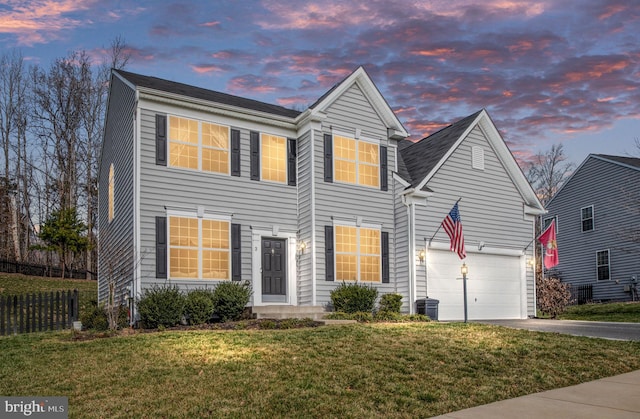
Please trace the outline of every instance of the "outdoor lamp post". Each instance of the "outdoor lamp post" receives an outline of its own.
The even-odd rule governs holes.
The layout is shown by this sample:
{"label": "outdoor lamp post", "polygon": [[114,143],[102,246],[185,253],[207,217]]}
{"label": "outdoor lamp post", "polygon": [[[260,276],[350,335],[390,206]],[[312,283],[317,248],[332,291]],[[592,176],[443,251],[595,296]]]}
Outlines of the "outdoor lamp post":
{"label": "outdoor lamp post", "polygon": [[461,273],[463,277],[463,286],[464,308],[464,322],[467,323],[468,316],[467,315],[467,287],[466,283],[468,271],[468,267],[467,267],[466,263],[463,263],[461,267]]}

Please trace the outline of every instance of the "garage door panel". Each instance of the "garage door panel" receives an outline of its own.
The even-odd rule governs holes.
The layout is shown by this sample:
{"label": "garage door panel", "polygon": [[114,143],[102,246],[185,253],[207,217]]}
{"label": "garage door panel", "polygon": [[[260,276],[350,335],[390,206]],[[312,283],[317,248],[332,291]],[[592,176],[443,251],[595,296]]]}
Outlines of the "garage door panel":
{"label": "garage door panel", "polygon": [[[471,253],[464,261],[470,269],[467,281],[467,298],[468,318],[472,320],[510,318],[521,318],[521,262],[520,257]],[[460,320],[464,319],[463,284],[460,271],[462,262],[455,253],[443,251],[430,251],[427,259],[428,277],[428,291],[429,297],[440,300],[439,309],[439,320]]]}

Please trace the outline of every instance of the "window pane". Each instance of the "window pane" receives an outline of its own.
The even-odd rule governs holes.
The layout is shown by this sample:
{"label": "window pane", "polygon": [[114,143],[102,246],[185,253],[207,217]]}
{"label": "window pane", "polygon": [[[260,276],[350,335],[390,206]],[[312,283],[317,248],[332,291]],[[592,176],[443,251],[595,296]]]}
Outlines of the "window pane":
{"label": "window pane", "polygon": [[357,255],[341,254],[336,254],[336,276],[338,281],[357,281]]}
{"label": "window pane", "polygon": [[263,134],[261,139],[262,143],[261,151],[262,157],[262,179],[265,180],[275,181],[284,183],[287,179],[286,142],[286,138],[271,135]]}
{"label": "window pane", "polygon": [[379,186],[379,167],[370,165],[360,164],[358,168],[359,174],[359,178],[358,183],[362,185],[377,187]]}
{"label": "window pane", "polygon": [[337,181],[352,183],[356,183],[356,163],[347,161],[339,160],[335,160],[335,177]]}
{"label": "window pane", "polygon": [[335,227],[336,245],[336,253],[357,253],[357,246],[356,227],[337,226]]}
{"label": "window pane", "polygon": [[344,159],[352,161],[356,161],[356,140],[336,135],[334,138],[334,157],[340,159]]}
{"label": "window pane", "polygon": [[172,166],[188,168],[193,169],[198,169],[198,147],[180,143],[176,143],[172,142],[170,145],[170,165]]}
{"label": "window pane", "polygon": [[380,282],[380,256],[360,256],[360,270],[361,276],[360,280],[363,281]]}
{"label": "window pane", "polygon": [[198,144],[198,121],[187,119],[174,116],[170,116],[169,123],[170,128],[169,131],[169,141],[179,141],[194,144]]}
{"label": "window pane", "polygon": [[363,254],[373,255],[377,255],[381,252],[380,235],[380,231],[378,230],[364,228],[360,228],[360,253]]}
{"label": "window pane", "polygon": [[192,249],[170,248],[170,277],[175,278],[198,278],[198,253],[197,249]]}
{"label": "window pane", "polygon": [[202,265],[202,274],[204,279],[229,279],[229,251],[203,251],[202,254],[203,260]]}
{"label": "window pane", "polygon": [[225,150],[228,150],[229,146],[228,145],[229,141],[228,137],[229,135],[229,131],[228,127],[221,126],[216,124],[212,124],[203,122],[202,125],[202,145],[206,147],[213,147]]}
{"label": "window pane", "polygon": [[366,163],[375,165],[379,165],[378,148],[377,144],[363,142],[361,141],[358,147],[359,148],[358,159],[360,163]]}
{"label": "window pane", "polygon": [[229,174],[228,152],[214,149],[203,148],[202,153],[202,170],[206,171]]}
{"label": "window pane", "polygon": [[198,220],[194,218],[174,217],[170,217],[170,238],[169,240],[170,246],[193,247],[198,247]]}
{"label": "window pane", "polygon": [[203,248],[224,249],[229,249],[229,223],[225,221],[203,220],[202,223],[202,244]]}

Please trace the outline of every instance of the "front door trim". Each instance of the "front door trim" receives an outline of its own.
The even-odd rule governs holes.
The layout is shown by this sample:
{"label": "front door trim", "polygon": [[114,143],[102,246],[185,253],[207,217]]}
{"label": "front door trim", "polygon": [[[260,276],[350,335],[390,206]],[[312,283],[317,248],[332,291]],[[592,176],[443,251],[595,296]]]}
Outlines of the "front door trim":
{"label": "front door trim", "polygon": [[[253,306],[276,305],[297,305],[297,295],[296,280],[297,276],[296,265],[296,232],[286,232],[276,229],[256,229],[252,228],[252,247],[251,251],[252,259],[252,274]],[[286,239],[286,264],[287,262],[286,298],[284,302],[275,302],[263,301],[262,290],[262,262],[261,247],[263,238],[282,239]]]}

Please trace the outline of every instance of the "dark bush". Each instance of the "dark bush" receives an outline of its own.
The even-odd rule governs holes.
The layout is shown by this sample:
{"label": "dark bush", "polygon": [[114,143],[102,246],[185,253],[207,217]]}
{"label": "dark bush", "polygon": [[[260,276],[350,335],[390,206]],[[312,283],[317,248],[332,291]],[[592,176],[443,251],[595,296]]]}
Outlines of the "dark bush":
{"label": "dark bush", "polygon": [[385,294],[381,296],[379,307],[379,311],[384,312],[399,313],[402,305],[402,295],[395,293]]}
{"label": "dark bush", "polygon": [[208,322],[212,317],[214,309],[213,300],[213,292],[205,289],[195,289],[187,293],[185,300],[185,315],[190,325],[196,325]]}
{"label": "dark bush", "polygon": [[137,302],[138,311],[144,328],[172,327],[180,323],[184,312],[185,304],[185,296],[175,285],[171,286],[167,285],[161,286],[156,285],[149,289],[145,290],[142,296]]}
{"label": "dark bush", "polygon": [[241,318],[245,307],[249,302],[252,291],[249,282],[242,283],[238,282],[222,282],[216,286],[212,294],[212,298],[214,314],[218,316],[222,322],[238,320]]}
{"label": "dark bush", "polygon": [[[80,318],[83,328],[98,331],[105,331],[109,329],[107,314],[104,304],[97,305],[97,301],[93,300],[88,302],[82,311]],[[129,326],[128,315],[128,309],[124,306],[119,306],[118,310],[117,328],[121,329]]]}
{"label": "dark bush", "polygon": [[329,294],[335,311],[348,313],[365,312],[372,313],[378,293],[377,289],[370,286],[362,285],[356,283],[352,284],[346,284],[344,282],[336,288]]}

